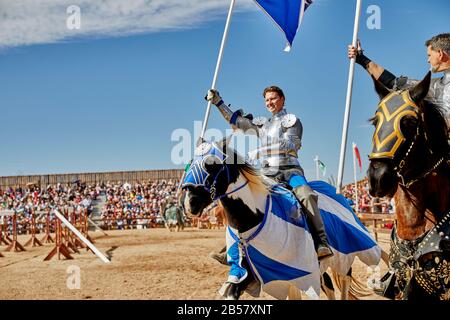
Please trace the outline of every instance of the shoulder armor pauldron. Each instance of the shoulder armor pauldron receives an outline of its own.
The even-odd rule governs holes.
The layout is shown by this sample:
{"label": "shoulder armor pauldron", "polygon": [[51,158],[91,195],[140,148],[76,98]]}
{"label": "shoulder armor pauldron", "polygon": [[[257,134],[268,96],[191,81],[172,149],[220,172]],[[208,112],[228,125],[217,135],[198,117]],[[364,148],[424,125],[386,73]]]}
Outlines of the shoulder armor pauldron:
{"label": "shoulder armor pauldron", "polygon": [[262,126],[267,122],[267,118],[263,117],[259,116],[261,117],[257,117],[252,120],[252,123],[257,126]]}
{"label": "shoulder armor pauldron", "polygon": [[297,121],[297,117],[293,114],[286,114],[286,115],[282,117],[281,123],[284,128],[289,128],[293,126],[296,122]]}

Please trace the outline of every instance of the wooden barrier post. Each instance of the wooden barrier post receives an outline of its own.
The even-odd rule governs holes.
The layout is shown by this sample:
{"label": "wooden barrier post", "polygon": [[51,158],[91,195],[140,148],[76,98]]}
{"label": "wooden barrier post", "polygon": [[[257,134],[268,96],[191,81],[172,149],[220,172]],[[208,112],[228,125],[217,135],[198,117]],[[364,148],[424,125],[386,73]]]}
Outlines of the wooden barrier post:
{"label": "wooden barrier post", "polygon": [[20,243],[18,242],[17,237],[17,212],[14,211],[14,213],[12,216],[12,230],[13,228],[12,234],[13,238],[11,244],[4,250],[8,252],[12,250],[15,252],[19,252],[26,251]]}
{"label": "wooden barrier post", "polygon": [[[77,219],[77,214],[75,210],[74,210],[71,216],[71,219],[69,219],[69,223],[70,221],[78,230],[82,230],[82,225],[79,220],[81,219]],[[88,247],[73,234],[72,237],[74,244],[77,248],[84,248]],[[79,214],[81,217],[82,213],[82,210]]]}
{"label": "wooden barrier post", "polygon": [[5,220],[2,216],[1,222],[2,221],[1,225],[0,226],[0,246],[1,246],[3,242],[5,245],[9,245],[9,243],[6,239],[6,231],[4,219]]}
{"label": "wooden barrier post", "polygon": [[[95,243],[89,235],[88,229],[89,231],[88,220],[88,212],[86,208],[84,211],[84,215],[82,215],[83,219],[83,228],[84,232],[83,234],[87,240],[88,239],[91,243]],[[86,249],[88,250],[89,248],[87,247]]]}
{"label": "wooden barrier post", "polygon": [[[1,245],[3,244],[1,243],[5,241],[3,237],[3,232],[2,227],[4,218],[2,216],[1,221],[2,221],[2,225],[0,225],[0,245]],[[5,257],[1,254],[0,252],[0,257]],[[6,244],[8,244],[7,242]]]}
{"label": "wooden barrier post", "polygon": [[44,259],[44,261],[48,261],[52,259],[52,257],[56,254],[58,254],[58,260],[60,260],[60,254],[62,254],[65,258],[69,260],[73,259],[67,247],[62,242],[62,228],[60,218],[59,220],[56,216],[55,219],[55,246],[52,250]]}
{"label": "wooden barrier post", "polygon": [[29,246],[31,245],[33,247],[38,246],[42,246],[42,244],[36,237],[36,230],[35,213],[34,209],[31,209],[31,236],[30,240],[27,241],[24,246]]}
{"label": "wooden barrier post", "polygon": [[357,216],[359,217],[361,221],[369,221],[371,222],[374,235],[376,241],[378,242],[378,233],[390,234],[391,233],[391,229],[381,228],[378,227],[378,222],[381,221],[381,222],[388,221],[395,221],[397,215],[393,214],[387,214],[365,213],[361,213]]}
{"label": "wooden barrier post", "polygon": [[[68,229],[67,226],[63,229],[66,231],[62,233],[65,240],[65,246],[69,249],[73,251],[73,253],[80,253],[80,252],[77,247],[72,241],[72,237],[69,228]],[[68,208],[63,209],[63,213],[64,217],[70,220],[70,214]]]}
{"label": "wooden barrier post", "polygon": [[41,243],[54,243],[54,241],[51,235],[50,224],[50,210],[48,210],[46,215],[46,219],[45,236],[41,239]]}
{"label": "wooden barrier post", "polygon": [[98,257],[105,263],[110,263],[110,260],[103,254],[87,239],[68,221],[67,220],[62,214],[57,211],[59,210],[55,210],[54,212],[57,218],[61,221],[81,240],[92,250],[94,254]]}
{"label": "wooden barrier post", "polygon": [[3,222],[2,228],[3,230],[3,239],[2,241],[7,245],[9,245],[12,241],[12,240],[9,236],[7,229],[7,226],[6,217]]}

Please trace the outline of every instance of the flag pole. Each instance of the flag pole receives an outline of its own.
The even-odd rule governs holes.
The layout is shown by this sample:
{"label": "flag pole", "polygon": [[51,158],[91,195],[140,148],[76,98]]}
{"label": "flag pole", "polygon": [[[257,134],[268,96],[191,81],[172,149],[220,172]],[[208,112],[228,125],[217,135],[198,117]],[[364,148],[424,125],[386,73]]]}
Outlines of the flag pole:
{"label": "flag pole", "polygon": [[319,158],[317,154],[315,158],[314,159],[314,160],[316,164],[316,180],[319,181],[319,166],[318,162]]}
{"label": "flag pole", "polygon": [[[231,0],[231,1],[226,22],[224,31],[220,48],[217,62],[213,79],[211,87],[211,89],[215,89],[216,84],[221,65],[225,44],[227,40],[229,28],[234,7],[235,3],[235,0]],[[204,137],[210,113],[211,105],[211,101],[209,101],[207,105],[207,108],[204,120],[201,134],[200,138]]]}
{"label": "flag pole", "polygon": [[355,191],[355,212],[358,213],[358,207],[359,209],[358,202],[359,204],[358,197],[358,192],[357,179],[356,160],[356,152],[355,148],[356,144],[353,142],[352,146],[353,152],[353,157],[354,173]]}
{"label": "flag pole", "polygon": [[[345,159],[345,155],[347,140],[348,127],[350,112],[352,95],[353,81],[355,65],[355,58],[352,58],[350,62],[347,92],[345,111],[340,152],[339,168],[337,186],[337,193],[341,193],[342,184],[344,167]],[[359,23],[361,8],[361,4],[362,0],[357,0],[356,7],[355,17],[352,46],[356,47],[357,45]]]}

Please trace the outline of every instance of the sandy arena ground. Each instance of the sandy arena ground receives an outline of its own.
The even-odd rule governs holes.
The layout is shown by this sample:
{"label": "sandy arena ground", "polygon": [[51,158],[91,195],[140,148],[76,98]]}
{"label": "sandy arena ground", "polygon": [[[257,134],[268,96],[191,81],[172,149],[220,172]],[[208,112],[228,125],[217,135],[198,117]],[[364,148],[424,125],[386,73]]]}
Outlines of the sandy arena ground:
{"label": "sandy arena ground", "polygon": [[[224,230],[211,230],[188,228],[181,232],[170,232],[163,228],[157,229],[113,231],[107,231],[108,237],[99,232],[91,232],[90,234],[99,250],[111,257],[112,264],[105,264],[92,253],[82,249],[80,254],[73,254],[74,260],[58,260],[56,256],[50,261],[43,262],[44,257],[51,251],[53,244],[46,244],[42,247],[26,247],[27,251],[22,253],[4,252],[5,246],[0,246],[0,252],[6,257],[0,258],[0,300],[9,299],[171,299],[222,299],[218,290],[227,277],[228,268],[207,257],[209,252],[220,249],[224,244]],[[69,275],[67,271],[70,266],[79,266],[81,278],[79,289],[69,289],[67,285]],[[365,283],[369,276],[366,266],[357,260],[354,265],[354,275]],[[387,235],[381,235],[380,244],[384,250],[388,251]],[[23,244],[30,238],[26,236],[19,236],[19,241]],[[386,271],[386,265],[381,261],[381,276]],[[265,293],[259,299],[274,299]],[[241,299],[255,299],[245,293]],[[372,295],[366,299],[382,299],[376,295]],[[326,298],[322,293],[321,298]]]}

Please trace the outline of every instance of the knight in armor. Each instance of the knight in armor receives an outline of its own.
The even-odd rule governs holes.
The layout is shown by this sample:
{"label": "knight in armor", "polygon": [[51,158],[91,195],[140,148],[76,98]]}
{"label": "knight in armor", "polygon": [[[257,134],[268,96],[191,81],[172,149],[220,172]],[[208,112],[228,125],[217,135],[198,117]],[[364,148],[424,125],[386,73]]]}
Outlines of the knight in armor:
{"label": "knight in armor", "polygon": [[177,226],[177,231],[184,229],[184,226],[182,214],[180,207],[178,207],[176,202],[173,198],[169,197],[167,201],[167,203],[164,210],[164,219],[166,223],[166,227],[171,231],[172,231],[173,226]]}
{"label": "knight in armor", "polygon": [[[446,119],[449,130],[449,144],[450,142],[450,33],[444,33],[435,36],[424,43],[427,48],[428,62],[433,73],[443,73],[442,78],[433,78],[430,87],[426,100],[427,100],[439,106]],[[364,55],[360,42],[358,40],[358,49],[350,45],[348,51],[349,58],[356,58],[356,62],[364,68],[369,74],[382,83],[389,89],[398,90],[407,89],[416,85],[421,81],[415,80],[403,76],[397,77],[389,71],[374,62]]]}
{"label": "knight in armor", "polygon": [[[263,95],[267,110],[273,115],[268,119],[261,117],[254,118],[250,115],[244,115],[242,109],[234,112],[224,103],[217,90],[209,90],[206,99],[216,106],[229,124],[234,128],[240,129],[246,134],[256,134],[261,142],[261,147],[256,150],[252,151],[253,157],[260,161],[262,174],[289,185],[298,199],[307,217],[308,225],[314,241],[319,260],[333,255],[328,243],[327,238],[318,205],[318,196],[308,185],[298,159],[298,154],[301,144],[303,130],[301,122],[295,115],[287,113],[284,107],[285,99],[283,91],[274,85],[264,90]],[[224,257],[209,255],[219,261],[227,260]]]}

